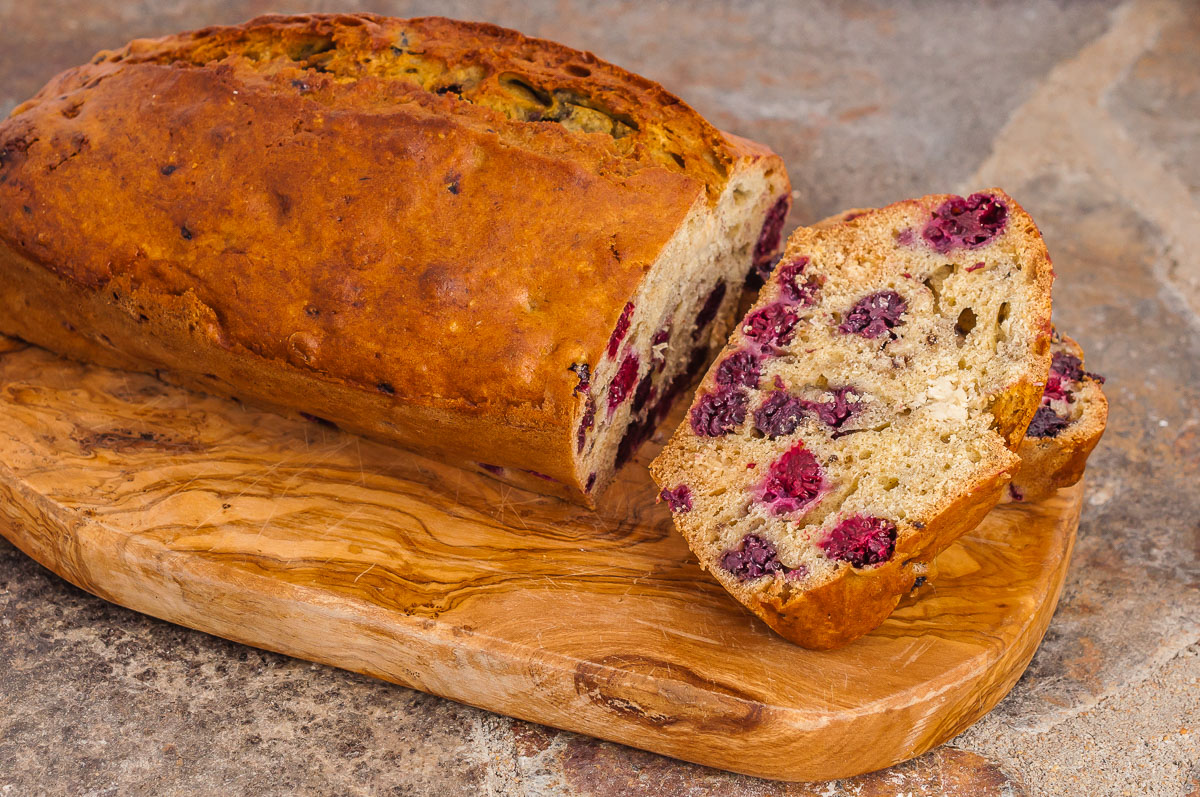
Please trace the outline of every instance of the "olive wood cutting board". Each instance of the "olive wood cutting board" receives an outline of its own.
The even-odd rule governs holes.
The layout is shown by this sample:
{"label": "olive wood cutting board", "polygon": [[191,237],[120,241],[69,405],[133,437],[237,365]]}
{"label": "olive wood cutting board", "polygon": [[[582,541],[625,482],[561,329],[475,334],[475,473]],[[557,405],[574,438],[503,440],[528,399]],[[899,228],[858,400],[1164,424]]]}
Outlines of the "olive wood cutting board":
{"label": "olive wood cutting board", "polygon": [[701,570],[654,496],[645,466],[656,444],[625,470],[600,514],[535,495],[297,418],[282,417],[165,385],[152,377],[75,364],[0,338],[0,532],[39,563],[86,591],[131,609],[246,644],[371,675],[501,713],[608,739],[706,765],[777,779],[820,780],[854,775],[908,759],[954,736],[992,708],[1025,669],[1049,622],[1064,579],[1081,503],[1081,485],[1040,504],[1002,506],[936,561],[938,573],[875,632],[837,652],[806,651],[777,637],[736,603]]}

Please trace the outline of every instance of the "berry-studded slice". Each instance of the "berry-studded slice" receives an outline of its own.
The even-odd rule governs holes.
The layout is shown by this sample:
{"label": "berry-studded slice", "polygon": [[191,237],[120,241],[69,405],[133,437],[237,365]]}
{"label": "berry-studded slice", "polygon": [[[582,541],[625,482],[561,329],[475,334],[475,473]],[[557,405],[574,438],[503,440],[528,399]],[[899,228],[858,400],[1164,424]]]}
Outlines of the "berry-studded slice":
{"label": "berry-studded slice", "polygon": [[1007,194],[995,188],[965,197],[937,195],[864,212],[840,224],[796,230],[756,303],[735,329],[698,390],[687,419],[651,468],[679,528],[702,563],[731,593],[782,635],[809,648],[843,645],[880,624],[937,553],[978,522],[997,501],[1020,462],[1014,451],[1038,408],[1050,362],[1050,261],[1033,220]]}
{"label": "berry-studded slice", "polygon": [[1102,435],[1106,426],[1108,406],[1102,387],[1105,378],[1084,370],[1084,353],[1076,341],[1055,331],[1051,348],[1052,358],[1041,404],[1034,416],[1018,451],[1021,458],[1021,467],[1010,485],[1005,501],[1038,501],[1053,495],[1058,489],[1075,484],[1082,476],[1087,459]]}

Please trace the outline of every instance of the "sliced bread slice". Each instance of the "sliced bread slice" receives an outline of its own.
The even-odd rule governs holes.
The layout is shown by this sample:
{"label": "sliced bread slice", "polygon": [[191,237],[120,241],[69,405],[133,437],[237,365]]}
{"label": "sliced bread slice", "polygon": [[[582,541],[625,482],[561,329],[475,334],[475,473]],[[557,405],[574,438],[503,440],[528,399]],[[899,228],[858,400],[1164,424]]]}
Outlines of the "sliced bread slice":
{"label": "sliced bread slice", "polygon": [[825,229],[801,228],[791,236],[779,265],[701,384],[686,420],[651,468],[678,526],[702,564],[739,600],[786,638],[813,649],[839,647],[878,626],[941,550],[974,525],[994,506],[1021,462],[1015,452],[1041,400],[1050,360],[1051,264],[1037,227],[1022,207],[997,188],[969,196],[935,195],[887,206]]}

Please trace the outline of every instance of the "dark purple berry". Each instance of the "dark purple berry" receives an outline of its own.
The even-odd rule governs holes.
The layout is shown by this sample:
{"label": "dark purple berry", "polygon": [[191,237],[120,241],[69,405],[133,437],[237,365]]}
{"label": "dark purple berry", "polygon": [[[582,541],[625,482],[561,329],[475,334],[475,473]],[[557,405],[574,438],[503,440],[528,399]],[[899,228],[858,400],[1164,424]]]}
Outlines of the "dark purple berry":
{"label": "dark purple berry", "polygon": [[907,304],[901,295],[892,290],[884,290],[864,297],[857,302],[847,314],[845,320],[837,327],[840,332],[848,334],[857,334],[867,338],[875,338],[890,331],[895,327],[903,324],[902,315],[907,309]]}
{"label": "dark purple berry", "polygon": [[832,559],[849,562],[853,567],[861,567],[878,564],[888,560],[893,554],[897,532],[896,525],[881,518],[856,515],[844,520],[837,526],[819,543],[826,556]]}
{"label": "dark purple berry", "polygon": [[608,396],[608,406],[609,418],[621,403],[627,399],[633,390],[636,382],[639,364],[639,358],[635,353],[629,353],[620,365],[609,389]]}
{"label": "dark purple berry", "polygon": [[741,385],[752,388],[757,388],[761,373],[761,359],[754,353],[747,350],[738,350],[726,357],[717,367],[715,378],[718,385]]}
{"label": "dark purple berry", "polygon": [[788,301],[806,306],[810,306],[816,303],[816,296],[820,289],[821,283],[819,276],[815,275],[805,278],[804,271],[809,262],[808,256],[801,256],[781,268],[779,274],[781,296]]}
{"label": "dark purple berry", "polygon": [[570,370],[576,374],[578,381],[573,393],[586,393],[590,387],[590,371],[587,363],[578,363],[570,366],[568,370]]}
{"label": "dark purple berry", "polygon": [[674,402],[687,386],[689,380],[684,374],[676,374],[667,385],[647,415],[658,420],[665,418]]}
{"label": "dark purple berry", "polygon": [[743,581],[759,578],[765,575],[783,571],[783,565],[779,562],[775,546],[769,541],[755,535],[747,535],[742,539],[739,549],[724,551],[720,560],[721,567]]}
{"label": "dark purple berry", "polygon": [[577,452],[582,453],[586,440],[587,431],[594,427],[596,408],[595,400],[590,394],[586,400],[583,416],[581,420],[577,435]]}
{"label": "dark purple berry", "polygon": [[805,402],[781,390],[772,391],[754,415],[756,429],[765,436],[773,438],[790,434],[795,431],[805,413]]}
{"label": "dark purple berry", "polygon": [[1040,438],[1055,437],[1072,422],[1069,418],[1059,415],[1047,404],[1043,404],[1036,412],[1027,430],[1027,436]]}
{"label": "dark purple berry", "polygon": [[660,494],[660,498],[666,501],[672,512],[684,512],[692,510],[692,501],[690,489],[687,484],[681,484],[672,490],[664,488]]}
{"label": "dark purple berry", "polygon": [[784,346],[792,340],[799,317],[791,307],[780,302],[776,302],[750,314],[744,321],[743,332],[750,338],[763,346]]}
{"label": "dark purple berry", "polygon": [[693,340],[697,340],[712,322],[716,315],[727,291],[727,284],[722,280],[711,291],[696,317],[692,334]]}
{"label": "dark purple berry", "polygon": [[1071,381],[1081,381],[1086,373],[1082,367],[1082,361],[1071,353],[1063,351],[1053,352],[1050,369],[1052,374],[1056,374]]}
{"label": "dark purple berry", "polygon": [[631,406],[631,414],[638,414],[652,395],[652,373],[647,372],[636,388]]}
{"label": "dark purple berry", "polygon": [[955,196],[945,202],[933,212],[931,221],[926,225],[922,233],[924,238],[935,251],[943,254],[958,248],[974,249],[984,245],[1001,232],[1007,222],[1007,208],[1000,200],[988,194],[976,193],[965,199]]}
{"label": "dark purple berry", "polygon": [[690,415],[691,428],[699,436],[717,437],[727,434],[741,424],[745,419],[747,408],[747,395],[739,389],[719,388],[715,391],[703,394],[692,408]]}
{"label": "dark purple berry", "polygon": [[609,341],[607,351],[609,357],[615,357],[621,343],[628,331],[631,325],[632,316],[634,309],[634,304],[630,301],[624,307]]}
{"label": "dark purple berry", "polygon": [[850,402],[849,397],[858,395],[852,387],[841,387],[829,390],[830,401],[824,402],[805,402],[805,408],[816,413],[817,417],[825,424],[834,428],[838,428],[859,409],[859,402]]}
{"label": "dark purple berry", "polygon": [[768,211],[753,254],[755,267],[769,262],[779,247],[782,229],[790,208],[790,197],[786,195],[779,198]]}
{"label": "dark purple berry", "polygon": [[619,468],[629,461],[640,445],[652,436],[654,429],[654,418],[647,418],[638,423],[633,423],[628,426],[624,435],[620,441],[615,459],[615,468]]}
{"label": "dark purple berry", "polygon": [[590,492],[593,488],[595,484],[597,478],[597,474],[593,472],[589,474],[588,478],[585,485],[585,491]]}
{"label": "dark purple berry", "polygon": [[796,512],[806,507],[819,497],[823,484],[822,471],[814,455],[801,442],[796,444],[770,465],[770,473],[756,491],[758,500],[767,505],[774,516]]}

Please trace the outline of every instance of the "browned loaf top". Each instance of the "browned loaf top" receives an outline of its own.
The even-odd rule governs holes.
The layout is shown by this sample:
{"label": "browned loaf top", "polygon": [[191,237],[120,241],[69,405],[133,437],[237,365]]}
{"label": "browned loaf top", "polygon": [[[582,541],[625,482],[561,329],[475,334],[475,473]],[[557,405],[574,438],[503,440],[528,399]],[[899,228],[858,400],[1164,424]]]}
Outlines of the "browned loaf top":
{"label": "browned loaf top", "polygon": [[0,126],[0,231],[7,302],[11,317],[2,330],[69,354],[127,367],[177,369],[185,383],[325,415],[349,427],[407,444],[536,470],[573,484],[570,424],[581,410],[572,365],[599,361],[628,300],[690,212],[716,203],[732,174],[748,162],[777,161],[766,149],[721,133],[664,88],[586,53],[486,24],[357,15],[264,16],[247,23],[134,42],[59,75]]}

